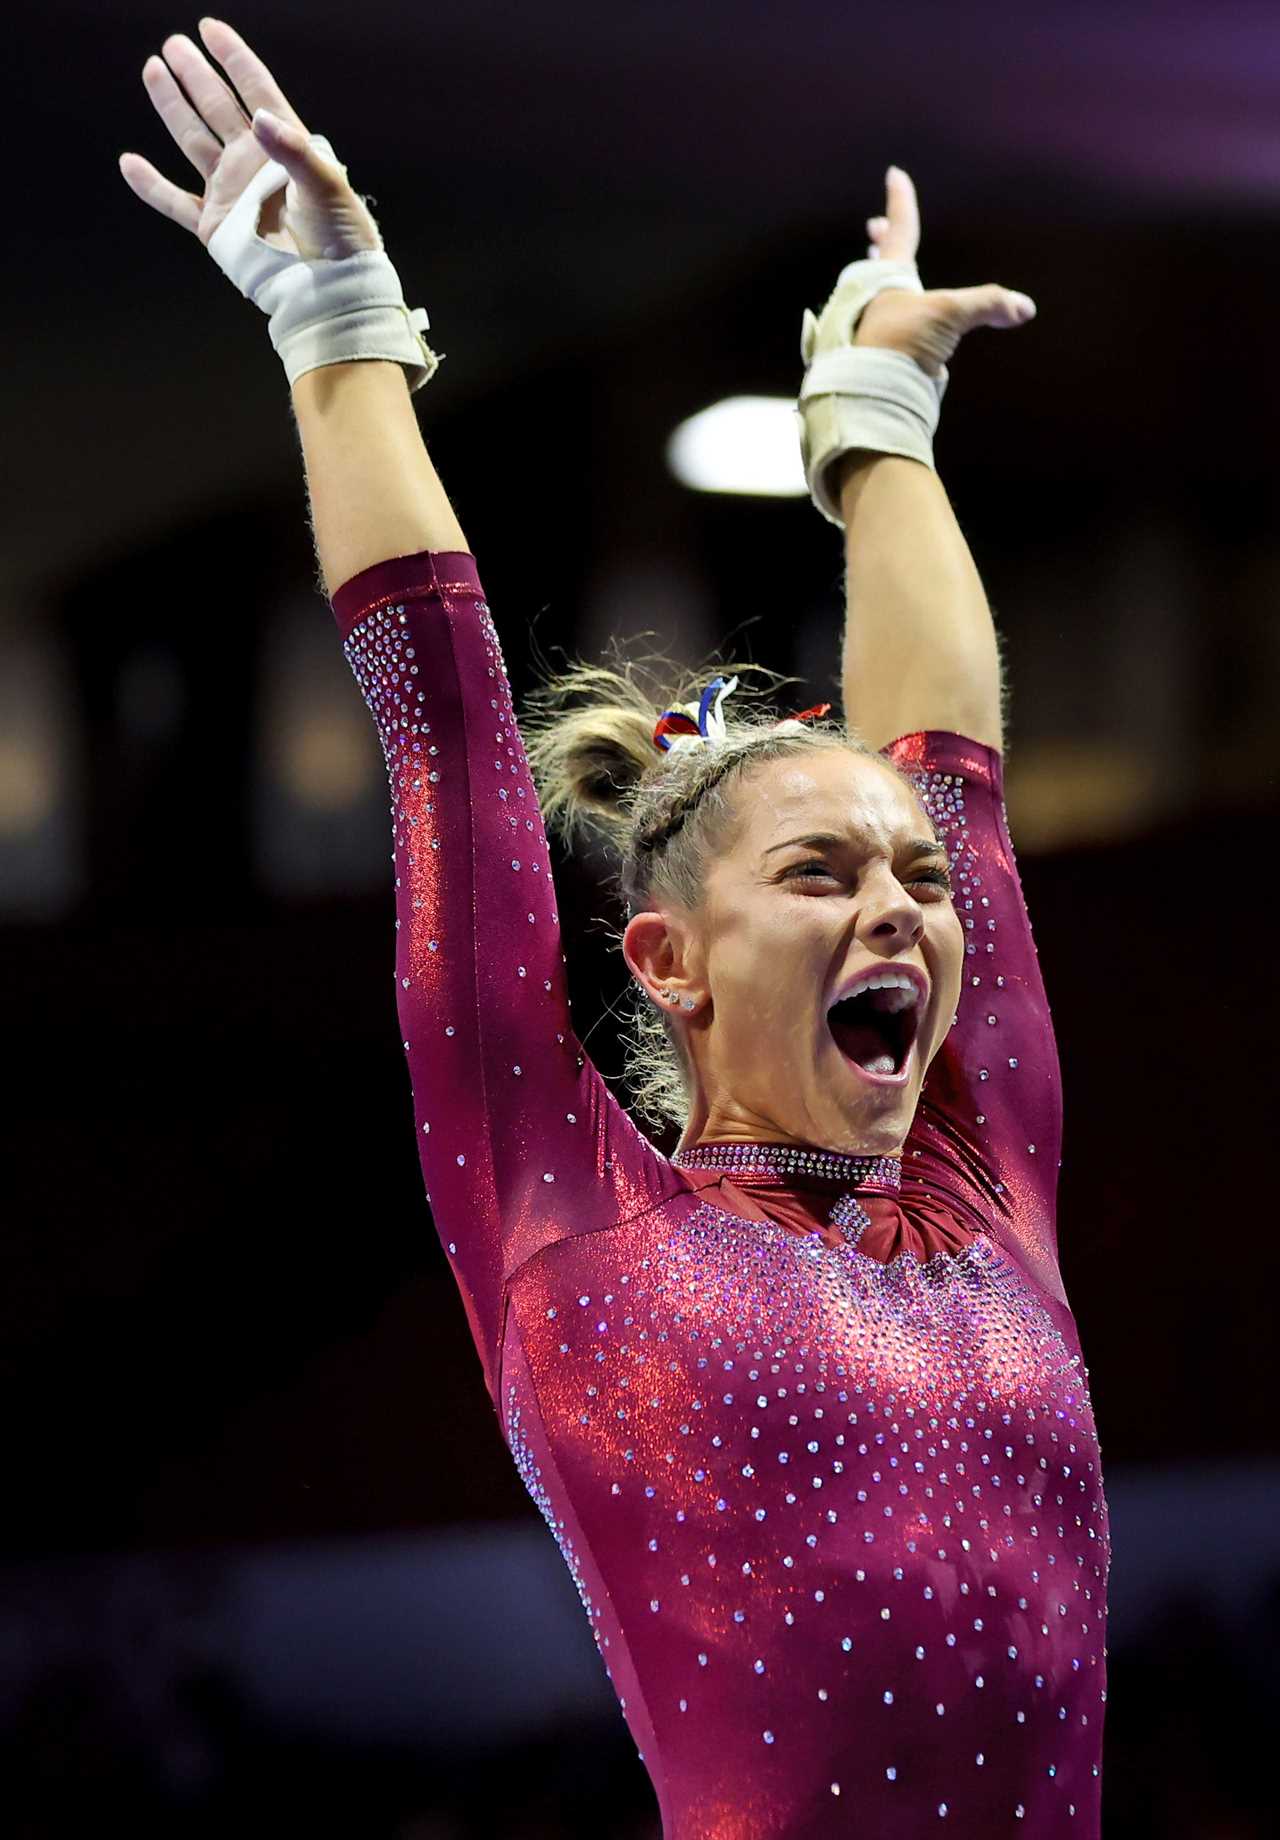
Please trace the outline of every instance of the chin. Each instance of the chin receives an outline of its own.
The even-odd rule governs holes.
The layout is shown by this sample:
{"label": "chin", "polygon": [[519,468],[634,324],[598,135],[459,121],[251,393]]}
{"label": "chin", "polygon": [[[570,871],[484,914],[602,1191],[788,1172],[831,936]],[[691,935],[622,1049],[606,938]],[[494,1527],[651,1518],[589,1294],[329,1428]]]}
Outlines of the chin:
{"label": "chin", "polygon": [[923,1080],[912,1053],[900,1076],[870,1075],[847,1059],[833,1044],[837,1065],[823,1082],[827,1095],[838,1096],[839,1128],[844,1138],[853,1140],[847,1149],[850,1154],[895,1154],[901,1147],[914,1119]]}

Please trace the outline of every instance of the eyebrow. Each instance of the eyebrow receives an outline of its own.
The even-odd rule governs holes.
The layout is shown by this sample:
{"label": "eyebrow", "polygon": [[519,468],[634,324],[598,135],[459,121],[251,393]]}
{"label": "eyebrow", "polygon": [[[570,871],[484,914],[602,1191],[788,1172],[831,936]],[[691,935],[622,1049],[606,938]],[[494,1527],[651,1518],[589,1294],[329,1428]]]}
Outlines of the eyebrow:
{"label": "eyebrow", "polygon": [[[795,846],[812,847],[842,847],[850,841],[847,837],[829,833],[808,833],[771,846],[763,852],[763,857],[782,849]],[[902,846],[903,853],[913,856],[928,854],[947,854],[946,846],[937,839],[909,839]]]}

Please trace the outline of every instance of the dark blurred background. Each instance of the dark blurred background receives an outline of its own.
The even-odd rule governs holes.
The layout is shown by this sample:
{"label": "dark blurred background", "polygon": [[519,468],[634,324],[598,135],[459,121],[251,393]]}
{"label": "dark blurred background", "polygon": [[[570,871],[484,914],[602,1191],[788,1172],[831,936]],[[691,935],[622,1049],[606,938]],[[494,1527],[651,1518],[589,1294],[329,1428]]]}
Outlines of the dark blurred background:
{"label": "dark blurred background", "polygon": [[[1272,1108],[1280,475],[1272,447],[1280,402],[1280,14],[1260,5],[733,4],[248,1],[230,16],[372,196],[391,254],[448,362],[415,402],[481,566],[518,691],[531,684],[530,640],[596,653],[611,633],[647,630],[691,658],[725,637],[801,681],[788,708],[838,693],[841,542],[805,500],[704,496],[675,483],[663,455],[675,423],[729,393],[794,394],[800,317],[862,251],[890,159],[911,170],[923,201],[925,285],[1002,281],[1036,297],[1030,328],[972,335],[955,359],[936,452],[1004,633],[1012,695],[1009,810],[1060,1040],[1067,1096],[1060,1244],[1100,1422],[1115,1540],[1104,1810],[1112,1840],[1253,1840],[1276,1830],[1267,1740],[1280,1702],[1280,1485],[1274,1303],[1280,1271],[1265,1158]],[[657,1840],[657,1809],[560,1559],[505,1450],[422,1191],[394,1003],[389,814],[381,754],[316,583],[287,388],[263,321],[188,237],[134,200],[115,164],[131,148],[194,186],[140,84],[145,56],[198,20],[151,4],[50,0],[7,25],[10,252],[4,296],[8,468],[0,510],[0,915],[7,1075],[2,1308],[7,1400],[0,1720],[7,1830],[27,1840],[124,1823],[134,1835],[337,1834],[391,1840]],[[557,866],[577,1026],[607,1077],[619,1072],[605,865],[589,859]]]}

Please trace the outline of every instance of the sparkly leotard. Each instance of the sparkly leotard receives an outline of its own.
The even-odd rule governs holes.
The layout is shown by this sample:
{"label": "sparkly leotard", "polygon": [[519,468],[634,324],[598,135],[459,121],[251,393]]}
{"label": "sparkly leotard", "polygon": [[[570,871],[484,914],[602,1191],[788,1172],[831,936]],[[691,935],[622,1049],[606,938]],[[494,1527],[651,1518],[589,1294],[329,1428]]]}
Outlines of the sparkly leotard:
{"label": "sparkly leotard", "polygon": [[668,1161],[639,1132],[580,1051],[570,1021],[549,855],[496,634],[469,554],[420,554],[378,564],[341,586],[332,602],[349,660],[381,733],[392,793],[397,911],[396,986],[425,1182],[507,1444],[564,1557],[660,1805],[665,1840],[808,1840],[844,1834],[899,1840],[931,1832],[1098,1836],[1105,1686],[1105,1591],[1110,1549],[1099,1450],[1077,1332],[1058,1274],[1054,1217],[1061,1101],[1051,1022],[1006,827],[999,755],[953,733],[913,733],[886,750],[914,779],[948,847],[967,944],[958,1019],[934,1062],[901,1160],[741,1150]]}

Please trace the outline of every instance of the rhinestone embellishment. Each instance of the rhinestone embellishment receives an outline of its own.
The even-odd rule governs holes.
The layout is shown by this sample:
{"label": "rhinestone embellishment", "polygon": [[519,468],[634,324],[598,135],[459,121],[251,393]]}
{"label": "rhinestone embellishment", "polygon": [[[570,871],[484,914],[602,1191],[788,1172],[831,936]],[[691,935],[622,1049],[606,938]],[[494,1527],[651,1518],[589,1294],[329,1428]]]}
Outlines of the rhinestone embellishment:
{"label": "rhinestone embellishment", "polygon": [[898,1191],[901,1185],[901,1158],[890,1156],[862,1156],[832,1152],[811,1146],[784,1144],[723,1143],[698,1145],[677,1152],[669,1159],[676,1167],[813,1175],[840,1182],[847,1189],[873,1184]]}

